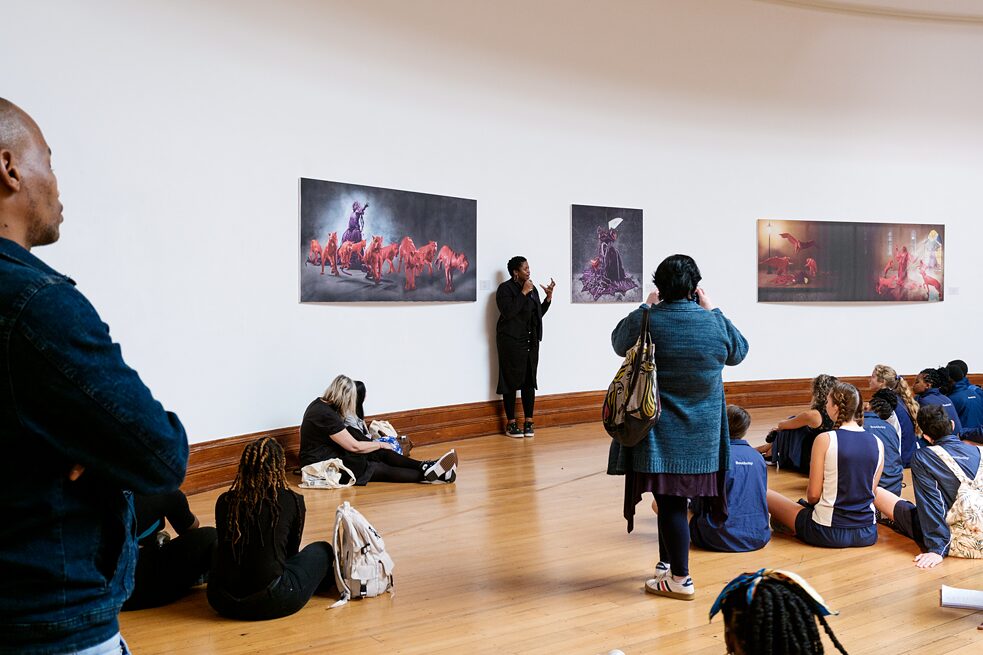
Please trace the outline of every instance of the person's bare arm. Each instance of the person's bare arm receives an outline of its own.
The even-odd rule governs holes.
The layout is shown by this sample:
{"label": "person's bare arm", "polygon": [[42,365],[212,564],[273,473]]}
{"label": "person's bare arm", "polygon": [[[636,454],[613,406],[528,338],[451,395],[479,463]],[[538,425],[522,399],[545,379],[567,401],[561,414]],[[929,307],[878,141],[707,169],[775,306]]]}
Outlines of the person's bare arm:
{"label": "person's bare arm", "polygon": [[810,464],[809,478],[806,497],[807,501],[811,504],[815,504],[820,500],[822,493],[824,481],[825,457],[830,444],[830,440],[829,433],[822,433],[816,437],[813,446]]}
{"label": "person's bare arm", "polygon": [[812,409],[808,409],[789,419],[781,421],[777,424],[776,429],[781,430],[790,430],[805,427],[817,428],[821,426],[822,422],[822,418],[818,410]]}

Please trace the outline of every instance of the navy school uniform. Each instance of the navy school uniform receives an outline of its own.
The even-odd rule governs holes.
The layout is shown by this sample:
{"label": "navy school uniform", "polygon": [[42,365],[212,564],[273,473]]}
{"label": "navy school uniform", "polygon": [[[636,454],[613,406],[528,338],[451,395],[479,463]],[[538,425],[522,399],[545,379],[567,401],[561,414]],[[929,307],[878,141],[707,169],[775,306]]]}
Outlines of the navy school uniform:
{"label": "navy school uniform", "polygon": [[[916,505],[904,499],[898,501],[894,510],[894,527],[896,531],[914,540],[922,550],[945,556],[948,551],[951,534],[945,518],[955,500],[960,483],[945,463],[930,449],[922,448],[913,459],[911,469]],[[935,444],[947,451],[969,478],[974,479],[981,464],[981,448],[963,443],[955,434],[936,440]]]}
{"label": "navy school uniform", "polygon": [[884,461],[882,473],[878,486],[897,495],[901,494],[903,475],[903,468],[900,449],[901,443],[900,436],[894,427],[886,421],[881,419],[872,412],[864,412],[864,428],[876,436],[884,446]]}
{"label": "navy school uniform", "polygon": [[950,398],[944,395],[936,388],[930,388],[915,397],[920,406],[931,405],[941,405],[945,410],[950,419],[954,422],[954,433],[959,434],[962,430],[962,423],[954,405]]}
{"label": "navy school uniform", "polygon": [[871,546],[877,541],[877,533],[873,503],[873,483],[876,472],[883,459],[883,444],[868,430],[850,430],[842,428],[829,432],[830,442],[824,461],[824,484],[820,499],[814,506],[804,508],[795,518],[796,536],[806,543],[822,547],[838,548]]}
{"label": "navy school uniform", "polygon": [[771,535],[766,498],[767,484],[767,471],[764,457],[743,439],[731,439],[730,444],[730,467],[727,472],[725,485],[728,518],[721,524],[711,517],[710,504],[696,498],[691,505],[694,515],[690,523],[691,540],[694,544],[705,549],[726,552],[744,552],[758,550],[768,543]]}
{"label": "navy school uniform", "polygon": [[901,457],[903,468],[909,468],[912,457],[920,446],[919,439],[915,432],[914,421],[913,417],[909,414],[906,407],[899,402],[894,414],[897,421],[901,437]]}
{"label": "navy school uniform", "polygon": [[964,429],[971,429],[980,427],[983,423],[983,391],[978,386],[971,384],[965,379],[955,382],[949,397],[955,408]]}

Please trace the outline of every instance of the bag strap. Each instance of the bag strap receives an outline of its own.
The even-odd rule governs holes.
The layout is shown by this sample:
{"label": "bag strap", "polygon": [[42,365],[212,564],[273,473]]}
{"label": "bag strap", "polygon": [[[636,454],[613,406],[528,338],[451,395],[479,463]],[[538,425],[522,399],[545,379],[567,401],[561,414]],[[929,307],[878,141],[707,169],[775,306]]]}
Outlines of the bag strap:
{"label": "bag strap", "polygon": [[641,370],[641,360],[646,351],[648,345],[651,341],[651,336],[649,330],[649,314],[650,310],[648,308],[644,309],[639,336],[634,347],[636,351],[630,374],[627,389],[634,389],[639,374]]}
{"label": "bag strap", "polygon": [[351,597],[351,590],[348,586],[341,571],[341,566],[339,558],[339,554],[341,545],[339,536],[342,528],[342,523],[348,521],[347,512],[350,507],[349,501],[346,501],[336,509],[336,517],[333,538],[334,560],[334,570],[337,587],[340,593],[340,597],[338,601],[331,605],[330,608],[338,607],[347,603]]}
{"label": "bag strap", "polygon": [[[950,470],[961,484],[972,484],[972,482],[965,474],[961,468],[947,451],[939,445],[928,446]],[[983,465],[981,465],[980,469],[983,469]],[[979,470],[976,475],[979,476]],[[983,459],[980,463],[983,464]]]}

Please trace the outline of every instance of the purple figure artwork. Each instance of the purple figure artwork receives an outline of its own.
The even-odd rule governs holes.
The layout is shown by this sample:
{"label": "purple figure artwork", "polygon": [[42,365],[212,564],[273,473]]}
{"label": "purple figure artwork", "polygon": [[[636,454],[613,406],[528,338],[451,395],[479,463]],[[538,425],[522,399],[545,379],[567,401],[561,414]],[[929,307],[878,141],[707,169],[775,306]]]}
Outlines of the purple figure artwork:
{"label": "purple figure artwork", "polygon": [[[366,203],[363,207],[358,201],[354,201],[352,207],[352,212],[349,218],[348,226],[342,237],[342,245],[346,242],[357,243],[363,240],[362,231],[364,227],[364,214],[370,204]],[[351,266],[356,267],[361,265],[361,258],[358,253],[353,253],[351,261]]]}
{"label": "purple figure artwork", "polygon": [[638,286],[635,280],[627,273],[623,264],[621,255],[616,247],[617,237],[617,227],[622,222],[622,218],[615,218],[606,226],[597,226],[597,246],[595,258],[591,259],[580,278],[583,283],[583,291],[589,293],[595,301],[604,295],[611,295],[622,294]]}

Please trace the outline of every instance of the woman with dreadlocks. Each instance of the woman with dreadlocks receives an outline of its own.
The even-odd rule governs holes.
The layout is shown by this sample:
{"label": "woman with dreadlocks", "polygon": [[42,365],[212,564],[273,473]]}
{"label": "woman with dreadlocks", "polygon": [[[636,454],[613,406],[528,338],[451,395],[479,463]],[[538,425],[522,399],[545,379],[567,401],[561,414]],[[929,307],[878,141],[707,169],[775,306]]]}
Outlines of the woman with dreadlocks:
{"label": "woman with dreadlocks", "polygon": [[710,611],[710,620],[719,612],[723,611],[727,652],[734,655],[782,655],[786,654],[817,655],[825,653],[816,621],[820,623],[831,642],[840,653],[848,654],[835,635],[824,617],[838,614],[829,608],[823,598],[804,580],[794,573],[780,570],[762,569],[753,573],[745,573],[731,581],[719,594]]}
{"label": "woman with dreadlocks", "polygon": [[859,391],[852,385],[838,381],[830,390],[825,411],[833,421],[832,429],[819,435],[813,444],[806,498],[797,503],[774,491],[767,491],[767,504],[773,523],[787,528],[789,532],[808,544],[822,547],[839,548],[871,546],[878,540],[873,505],[875,492],[883,469],[884,449],[882,442],[873,434],[863,428],[863,407]]}
{"label": "woman with dreadlocks", "polygon": [[218,498],[215,511],[218,539],[207,590],[208,601],[219,614],[237,620],[262,620],[278,618],[295,613],[303,607],[314,593],[326,593],[335,588],[333,570],[334,554],[331,545],[324,541],[314,542],[299,550],[305,517],[304,497],[289,489],[286,481],[284,451],[272,437],[262,437],[244,447],[236,477],[230,489]]}

